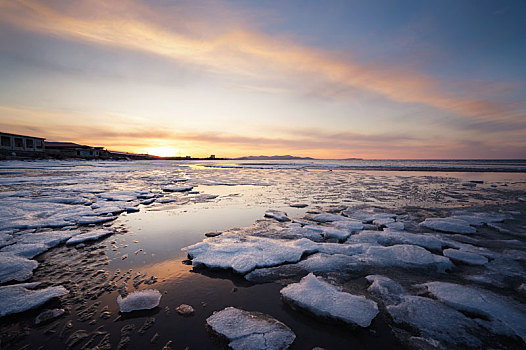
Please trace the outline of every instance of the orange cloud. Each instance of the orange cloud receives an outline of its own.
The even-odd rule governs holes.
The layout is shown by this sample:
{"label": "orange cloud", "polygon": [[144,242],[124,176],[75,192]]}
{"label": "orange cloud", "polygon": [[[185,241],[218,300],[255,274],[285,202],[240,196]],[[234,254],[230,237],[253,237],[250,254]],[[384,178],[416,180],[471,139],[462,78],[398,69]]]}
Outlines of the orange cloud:
{"label": "orange cloud", "polygon": [[[319,130],[296,128],[292,130],[281,130],[280,136],[262,136],[200,130],[173,130],[164,126],[149,125],[148,127],[132,124],[125,125],[109,123],[102,123],[93,124],[69,114],[0,106],[0,130],[4,131],[45,137],[49,140],[62,141],[70,141],[104,147],[115,150],[144,153],[152,147],[165,146],[184,150],[193,156],[207,156],[211,154],[228,157],[234,157],[252,154],[277,154],[290,153],[301,156],[310,156],[322,158],[344,158],[348,157],[381,158],[520,158],[526,157],[524,145],[525,131],[506,132],[505,139],[501,134],[487,135],[482,142],[468,138],[459,141],[446,136],[438,138],[414,137],[404,135],[366,134],[351,132],[331,132]],[[67,117],[78,122],[73,125],[65,125],[60,122]]]}
{"label": "orange cloud", "polygon": [[[237,24],[230,29],[221,28],[216,35],[212,27],[200,26],[199,20],[186,17],[182,19],[175,13],[173,21],[182,21],[181,30],[176,30],[164,23],[164,19],[155,20],[156,14],[141,3],[127,1],[124,6],[114,2],[92,1],[75,2],[74,6],[64,7],[59,10],[37,1],[27,0],[0,0],[0,20],[23,29],[47,35],[151,53],[171,58],[180,62],[197,65],[218,73],[235,74],[261,79],[286,76],[289,80],[320,78],[332,84],[346,88],[356,88],[375,93],[397,102],[406,103],[420,103],[467,117],[491,120],[517,119],[517,115],[488,100],[473,98],[460,98],[444,91],[438,82],[421,73],[370,64],[362,64],[336,54],[295,44],[290,41],[272,37]],[[194,28],[199,28],[198,33],[191,33]]]}

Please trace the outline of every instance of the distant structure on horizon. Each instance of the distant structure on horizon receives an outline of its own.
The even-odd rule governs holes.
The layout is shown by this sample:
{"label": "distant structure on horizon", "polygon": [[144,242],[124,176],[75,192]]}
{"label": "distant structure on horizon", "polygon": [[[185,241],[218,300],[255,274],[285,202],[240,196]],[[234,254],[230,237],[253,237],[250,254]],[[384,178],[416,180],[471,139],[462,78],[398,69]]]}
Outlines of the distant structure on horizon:
{"label": "distant structure on horizon", "polygon": [[208,158],[192,158],[191,156],[179,157],[161,157],[145,154],[138,154],[107,150],[102,147],[96,147],[69,142],[55,142],[45,141],[45,138],[2,132],[0,132],[0,160],[11,159],[86,159],[129,160],[135,159],[150,160],[160,159],[165,160],[190,160],[223,159],[212,155]]}
{"label": "distant structure on horizon", "polygon": [[108,156],[107,151],[105,151],[103,147],[94,147],[86,145],[82,145],[70,142],[45,142],[46,152],[51,155],[55,155],[60,156],[71,158],[77,157],[86,158],[99,158],[102,156]]}
{"label": "distant structure on horizon", "polygon": [[36,137],[24,135],[0,132],[0,150],[2,154],[6,154],[18,153],[22,155],[27,155],[36,153],[43,154],[45,151],[45,138]]}

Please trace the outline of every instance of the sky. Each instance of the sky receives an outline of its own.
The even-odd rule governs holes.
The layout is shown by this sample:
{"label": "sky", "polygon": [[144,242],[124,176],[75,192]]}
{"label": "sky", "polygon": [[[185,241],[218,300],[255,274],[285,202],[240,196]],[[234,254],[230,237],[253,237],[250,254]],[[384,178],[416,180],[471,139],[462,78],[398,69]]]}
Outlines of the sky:
{"label": "sky", "polygon": [[114,150],[170,156],[221,157],[288,154],[324,158],[439,159],[526,158],[526,1],[447,0],[287,1],[103,0],[0,0],[0,131],[43,137],[50,141],[70,141]]}

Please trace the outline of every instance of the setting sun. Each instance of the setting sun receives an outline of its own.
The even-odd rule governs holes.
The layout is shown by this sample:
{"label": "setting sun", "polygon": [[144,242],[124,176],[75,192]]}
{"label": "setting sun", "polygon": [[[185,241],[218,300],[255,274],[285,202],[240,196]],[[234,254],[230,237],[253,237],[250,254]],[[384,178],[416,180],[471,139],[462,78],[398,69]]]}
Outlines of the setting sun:
{"label": "setting sun", "polygon": [[173,147],[167,147],[169,146],[166,147],[161,147],[147,148],[146,152],[151,155],[163,157],[171,157],[178,156],[181,150]]}

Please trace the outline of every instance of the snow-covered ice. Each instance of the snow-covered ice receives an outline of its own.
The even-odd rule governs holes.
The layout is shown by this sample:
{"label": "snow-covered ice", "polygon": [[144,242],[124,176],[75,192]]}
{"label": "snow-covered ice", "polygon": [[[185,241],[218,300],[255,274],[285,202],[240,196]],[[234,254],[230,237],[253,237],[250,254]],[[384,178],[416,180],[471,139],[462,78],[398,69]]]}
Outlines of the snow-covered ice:
{"label": "snow-covered ice", "polygon": [[451,307],[463,312],[467,312],[476,315],[480,315],[486,317],[491,321],[492,331],[498,333],[508,335],[516,335],[526,342],[526,311],[524,305],[520,304],[512,299],[501,296],[489,291],[457,284],[437,281],[425,283],[420,286],[425,288],[428,292],[438,299]]}
{"label": "snow-covered ice", "polygon": [[162,190],[165,192],[183,192],[190,191],[195,187],[193,186],[167,186],[162,188]]}
{"label": "snow-covered ice", "polygon": [[50,249],[51,247],[45,244],[39,243],[33,243],[25,244],[21,243],[17,243],[12,245],[7,246],[1,249],[0,252],[10,252],[15,255],[26,258],[30,259]]}
{"label": "snow-covered ice", "polygon": [[33,233],[26,234],[16,239],[18,243],[29,244],[36,243],[48,245],[49,247],[53,247],[62,243],[68,240],[72,237],[80,234],[82,232],[77,230],[63,230],[59,231],[48,231]]}
{"label": "snow-covered ice", "polygon": [[327,213],[323,213],[321,214],[317,214],[309,218],[313,221],[324,223],[330,222],[339,221],[349,220],[350,219],[344,216]]}
{"label": "snow-covered ice", "polygon": [[326,282],[322,281],[312,273],[306,276],[298,283],[291,284],[283,288],[280,292],[284,300],[309,311],[318,316],[337,319],[349,324],[365,327],[369,326],[378,313],[378,308],[375,302],[364,297],[343,292],[334,286]]}
{"label": "snow-covered ice", "polygon": [[62,296],[67,294],[70,292],[62,286],[50,287],[42,289],[30,290],[38,285],[38,283],[25,283],[21,284],[4,286],[0,286],[0,300],[2,301],[0,304],[0,317],[11,314],[25,311],[39,306],[53,298]]}
{"label": "snow-covered ice", "polygon": [[351,234],[351,232],[347,230],[342,230],[334,228],[328,227],[323,229],[322,233],[324,237],[324,238],[329,239],[334,238],[340,241],[343,241],[347,239]]}
{"label": "snow-covered ice", "polygon": [[32,260],[16,255],[11,252],[0,252],[0,283],[3,283],[11,281],[24,281],[32,277],[33,273],[33,270],[37,268],[39,262]]}
{"label": "snow-covered ice", "polygon": [[270,210],[266,211],[264,216],[268,218],[272,218],[278,221],[283,222],[291,221],[291,220],[287,215],[285,212],[274,210]]}
{"label": "snow-covered ice", "polygon": [[80,225],[97,224],[109,222],[114,220],[117,219],[117,216],[103,216],[105,217],[97,216],[86,216],[79,218],[80,219],[76,222]]}
{"label": "snow-covered ice", "polygon": [[383,245],[408,244],[420,246],[432,250],[441,250],[443,246],[448,246],[448,242],[432,234],[421,234],[411,233],[404,231],[399,231],[387,229],[383,231],[374,231],[366,230],[351,236],[347,242],[352,243],[375,243]]}
{"label": "snow-covered ice", "polygon": [[355,233],[360,231],[364,229],[364,225],[359,221],[351,219],[347,219],[349,220],[341,221],[335,221],[331,223],[331,226],[337,229],[342,230],[346,230],[350,232],[351,233]]}
{"label": "snow-covered ice", "polygon": [[478,328],[476,323],[461,313],[433,299],[417,296],[404,296],[401,302],[395,305],[389,305],[385,307],[395,323],[407,325],[418,330],[421,336],[428,337],[438,340],[443,343],[458,346],[462,345],[472,347],[480,346],[480,341],[471,333]]}
{"label": "snow-covered ice", "polygon": [[135,291],[129,294],[124,298],[119,295],[117,298],[117,302],[119,306],[121,312],[129,312],[139,310],[143,310],[152,309],[158,306],[162,295],[158,290],[152,289],[147,289],[145,290]]}
{"label": "snow-covered ice", "polygon": [[478,231],[473,227],[467,221],[459,219],[451,218],[428,218],[421,223],[422,226],[433,230],[445,232],[450,233],[473,234]]}
{"label": "snow-covered ice", "polygon": [[367,249],[365,253],[354,256],[361,264],[372,266],[381,266],[415,268],[432,268],[437,270],[443,272],[454,267],[450,260],[446,257],[433,254],[419,246],[403,244],[385,247],[381,246],[372,246]]}
{"label": "snow-covered ice", "polygon": [[66,241],[66,244],[69,245],[76,244],[88,241],[96,240],[105,237],[114,233],[115,231],[112,229],[98,229],[89,232],[80,234],[73,237]]}
{"label": "snow-covered ice", "polygon": [[64,309],[52,309],[50,310],[46,310],[40,313],[35,319],[35,324],[37,325],[41,323],[49,321],[62,315],[66,312]]}
{"label": "snow-covered ice", "polygon": [[201,242],[188,247],[184,248],[192,260],[193,265],[204,265],[211,268],[231,269],[238,273],[244,274],[258,267],[264,267],[299,261],[304,254],[315,252],[317,248],[317,244],[312,241],[307,239],[291,240],[279,240],[259,237],[247,236],[240,236],[232,233],[206,239]]}
{"label": "snow-covered ice", "polygon": [[400,284],[385,276],[379,275],[368,275],[366,277],[367,281],[371,283],[367,290],[371,293],[381,296],[385,304],[396,304],[400,302],[402,297],[407,294],[406,290]]}
{"label": "snow-covered ice", "polygon": [[216,333],[223,336],[229,340],[229,347],[235,350],[240,349],[262,349],[270,349],[274,350],[283,349],[287,349],[294,341],[296,337],[289,327],[269,315],[257,312],[250,312],[232,307],[228,307],[220,311],[214,312],[206,321],[207,325]]}
{"label": "snow-covered ice", "polygon": [[485,256],[460,250],[454,249],[446,249],[443,251],[443,255],[449,258],[454,261],[470,265],[483,265],[489,262]]}

